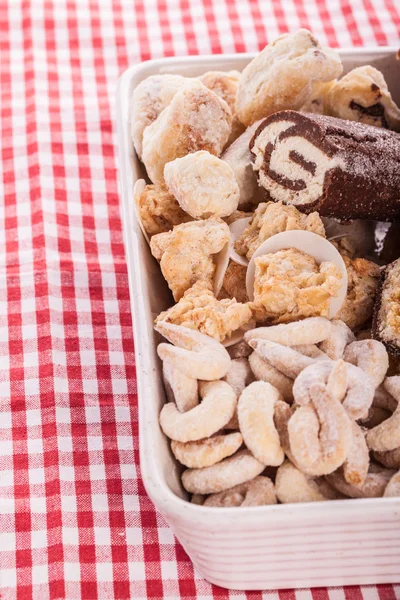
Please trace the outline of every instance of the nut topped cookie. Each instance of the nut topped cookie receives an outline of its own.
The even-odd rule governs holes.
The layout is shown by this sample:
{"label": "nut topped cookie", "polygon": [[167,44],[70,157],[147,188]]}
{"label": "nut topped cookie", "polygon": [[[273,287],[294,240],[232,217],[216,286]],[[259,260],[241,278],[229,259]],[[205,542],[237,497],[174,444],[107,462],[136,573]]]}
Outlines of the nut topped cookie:
{"label": "nut topped cookie", "polygon": [[222,342],[235,331],[246,325],[252,319],[252,314],[247,304],[242,304],[233,299],[227,299],[217,300],[212,291],[209,282],[201,280],[195,283],[183,296],[177,304],[160,314],[155,322],[165,321],[191,328],[206,334],[215,339]]}
{"label": "nut topped cookie", "polygon": [[325,231],[323,223],[317,212],[315,212],[305,215],[292,206],[286,206],[280,202],[267,202],[258,205],[248,226],[240,237],[235,241],[235,250],[241,255],[245,256],[250,260],[256,250],[265,240],[278,233],[290,230],[303,230],[312,232],[325,237]]}
{"label": "nut topped cookie", "polygon": [[330,299],[339,291],[341,283],[341,273],[334,263],[324,262],[318,265],[313,257],[293,248],[279,251],[274,254],[264,255],[255,259],[256,268],[254,286],[254,309],[256,320],[267,321],[272,324],[288,322],[310,316],[328,316]]}

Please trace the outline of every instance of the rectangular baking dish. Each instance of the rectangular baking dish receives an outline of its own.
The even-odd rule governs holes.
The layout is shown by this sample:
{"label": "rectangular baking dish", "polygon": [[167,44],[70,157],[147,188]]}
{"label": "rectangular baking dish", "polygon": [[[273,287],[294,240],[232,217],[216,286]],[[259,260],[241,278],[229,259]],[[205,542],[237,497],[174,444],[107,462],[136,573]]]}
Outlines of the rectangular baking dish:
{"label": "rectangular baking dish", "polygon": [[[158,73],[175,73],[187,76],[197,76],[209,70],[243,70],[253,54],[173,58],[150,61],[130,67],[120,78],[117,93],[117,110],[121,205],[135,339],[139,413],[140,462],[143,481],[148,494],[156,507],[165,518],[190,557],[198,573],[210,582],[229,589],[254,590],[400,582],[400,498],[350,500],[292,505],[281,505],[235,509],[202,507],[188,503],[180,482],[180,469],[170,451],[168,442],[159,427],[158,416],[165,399],[156,347],[159,340],[153,329],[154,316],[169,306],[172,299],[158,265],[152,256],[135,217],[133,198],[133,187],[136,180],[144,175],[144,171],[133,150],[129,127],[129,104],[133,88],[147,76]],[[400,103],[400,64],[396,59],[396,48],[340,50],[346,72],[363,64],[371,64],[383,72],[395,100]]]}

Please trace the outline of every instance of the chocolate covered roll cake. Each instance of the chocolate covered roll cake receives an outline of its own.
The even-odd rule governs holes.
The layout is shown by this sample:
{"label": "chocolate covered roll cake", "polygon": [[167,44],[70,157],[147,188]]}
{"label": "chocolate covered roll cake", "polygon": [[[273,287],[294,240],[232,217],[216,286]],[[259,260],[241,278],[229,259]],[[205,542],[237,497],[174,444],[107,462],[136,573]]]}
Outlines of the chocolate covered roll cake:
{"label": "chocolate covered roll cake", "polygon": [[268,117],[259,125],[249,145],[255,170],[258,174],[260,185],[266,189],[270,199],[293,205],[303,212],[307,213],[317,210],[321,215],[345,220],[354,219],[371,219],[385,221],[400,221],[400,134],[358,123],[321,115],[291,111],[281,111]]}
{"label": "chocolate covered roll cake", "polygon": [[372,331],[374,338],[384,343],[389,352],[400,357],[400,258],[388,265],[382,270],[380,282],[378,287],[374,309]]}

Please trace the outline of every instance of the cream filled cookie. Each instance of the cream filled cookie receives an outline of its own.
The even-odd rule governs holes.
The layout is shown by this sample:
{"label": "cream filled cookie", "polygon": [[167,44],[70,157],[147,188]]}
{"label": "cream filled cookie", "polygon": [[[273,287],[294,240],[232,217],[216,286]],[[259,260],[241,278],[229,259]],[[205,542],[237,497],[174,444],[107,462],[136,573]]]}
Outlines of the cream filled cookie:
{"label": "cream filled cookie", "polygon": [[221,220],[209,219],[202,221],[194,221],[176,226],[172,231],[153,236],[150,245],[153,256],[159,261],[162,272],[175,298],[177,302],[190,287],[199,280],[203,280],[213,284],[216,271],[216,256],[230,240],[229,227]]}
{"label": "cream filled cookie", "polygon": [[255,259],[256,266],[254,286],[254,302],[252,306],[256,320],[264,320],[273,323],[283,323],[311,316],[328,316],[331,298],[338,293],[341,283],[341,273],[334,263],[324,262],[318,265],[313,257],[295,249],[280,250],[274,254],[263,255]]}
{"label": "cream filled cookie", "polygon": [[329,90],[326,96],[325,103],[328,114],[337,117],[379,127],[383,127],[400,131],[400,110],[392,98],[382,73],[370,65],[366,65],[354,69],[333,85]]}

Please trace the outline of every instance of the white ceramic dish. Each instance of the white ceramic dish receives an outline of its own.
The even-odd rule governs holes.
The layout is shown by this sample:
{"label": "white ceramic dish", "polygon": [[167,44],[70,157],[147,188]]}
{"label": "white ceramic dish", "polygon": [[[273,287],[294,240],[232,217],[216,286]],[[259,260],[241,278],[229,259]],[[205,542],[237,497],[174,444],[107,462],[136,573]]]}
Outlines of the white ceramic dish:
{"label": "white ceramic dish", "polygon": [[[121,202],[134,329],[138,388],[141,475],[148,494],[191,558],[198,573],[211,582],[230,589],[273,589],[399,582],[400,578],[400,498],[351,500],[293,505],[280,505],[238,509],[202,507],[188,503],[179,479],[180,469],[170,452],[169,445],[158,424],[158,415],[164,400],[159,361],[156,355],[156,344],[159,340],[153,329],[153,316],[168,307],[172,299],[156,262],[152,257],[134,214],[133,187],[136,180],[143,176],[143,170],[134,153],[129,134],[129,101],[133,88],[147,76],[157,73],[177,73],[189,76],[199,75],[208,70],[244,69],[252,54],[154,60],[131,67],[120,78],[117,94],[118,139],[120,166]],[[396,100],[400,101],[400,63],[395,60],[396,48],[381,48],[369,50],[352,49],[340,51],[346,71],[363,64],[372,64],[382,71]]]}

